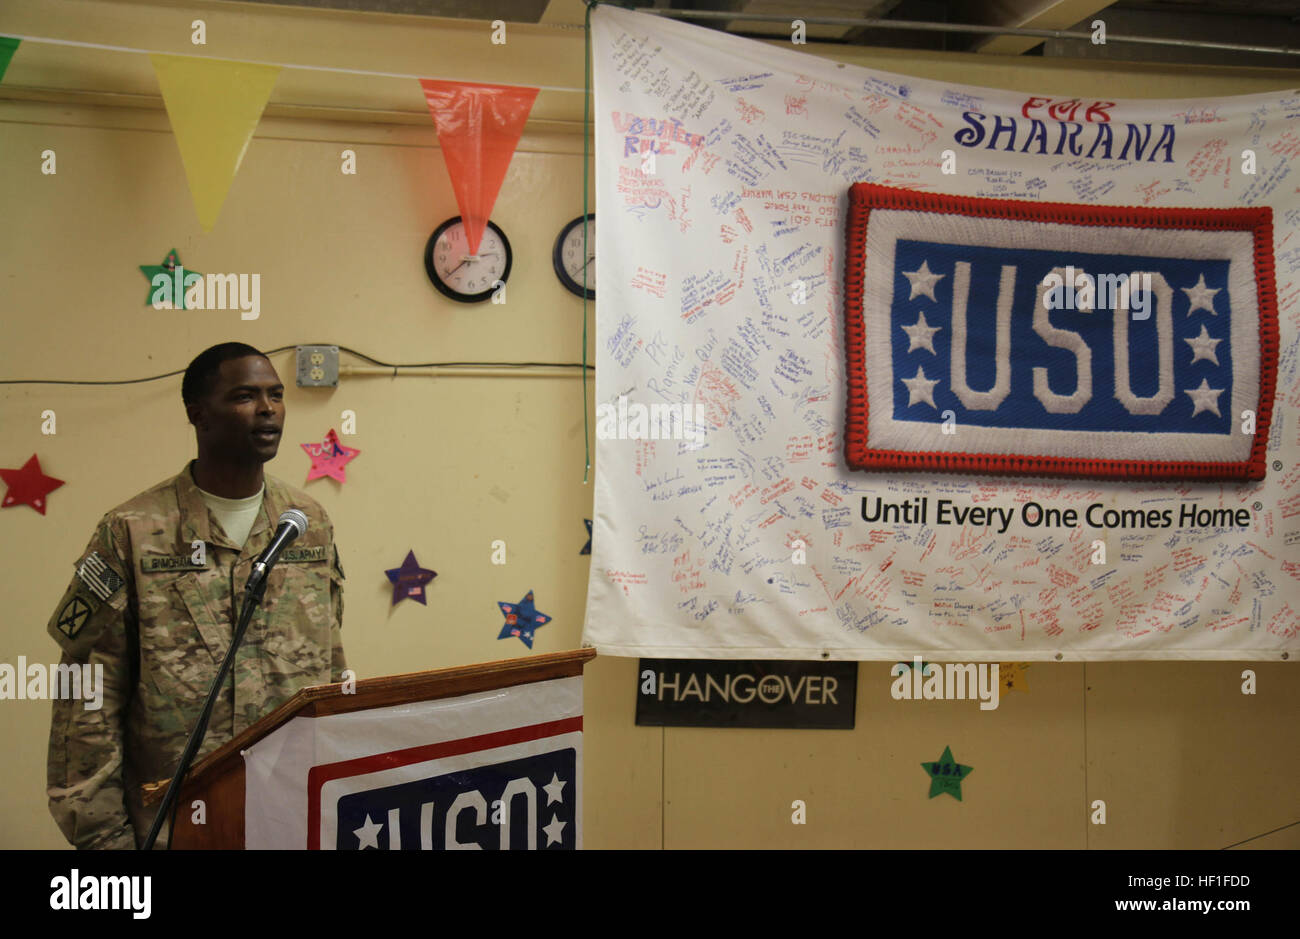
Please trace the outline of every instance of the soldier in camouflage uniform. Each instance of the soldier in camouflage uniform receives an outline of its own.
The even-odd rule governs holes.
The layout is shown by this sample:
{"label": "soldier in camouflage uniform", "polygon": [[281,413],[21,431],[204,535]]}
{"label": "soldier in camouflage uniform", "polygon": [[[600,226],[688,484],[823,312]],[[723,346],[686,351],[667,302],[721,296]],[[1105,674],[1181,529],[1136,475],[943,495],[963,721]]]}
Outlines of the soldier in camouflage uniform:
{"label": "soldier in camouflage uniform", "polygon": [[[285,550],[268,578],[264,599],[250,623],[195,762],[235,736],[304,687],[341,680],[345,663],[340,639],[343,576],[329,518],[316,500],[262,472],[262,464],[276,454],[283,424],[283,387],[269,360],[250,346],[230,342],[203,352],[187,370],[182,394],[198,440],[199,457],[176,475],[109,512],[101,520],[47,629],[63,649],[62,663],[103,664],[103,705],[99,710],[86,709],[82,700],[55,699],[49,746],[48,792],[51,811],[67,839],[78,848],[135,848],[144,841],[157,809],[143,806],[141,785],[171,778],[229,643],[251,565],[272,539],[280,513],[293,506],[308,515],[309,529]],[[242,544],[227,534],[211,507],[241,504],[250,520],[264,482],[261,504]]]}

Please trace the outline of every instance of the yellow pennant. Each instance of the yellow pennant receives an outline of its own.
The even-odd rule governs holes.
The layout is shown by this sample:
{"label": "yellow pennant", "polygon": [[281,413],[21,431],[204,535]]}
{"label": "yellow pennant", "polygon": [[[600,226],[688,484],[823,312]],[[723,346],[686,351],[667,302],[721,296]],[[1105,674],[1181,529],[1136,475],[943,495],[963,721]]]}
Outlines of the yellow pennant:
{"label": "yellow pennant", "polygon": [[280,67],[228,62],[190,57],[150,54],[179,151],[180,152],[198,217],[205,231],[212,231],[229,189],[277,79]]}

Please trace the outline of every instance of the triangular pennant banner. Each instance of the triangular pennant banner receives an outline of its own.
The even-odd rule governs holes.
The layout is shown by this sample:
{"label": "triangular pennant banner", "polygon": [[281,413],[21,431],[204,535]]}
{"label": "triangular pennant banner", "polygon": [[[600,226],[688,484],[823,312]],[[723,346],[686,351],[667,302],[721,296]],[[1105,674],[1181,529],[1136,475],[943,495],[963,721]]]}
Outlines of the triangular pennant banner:
{"label": "triangular pennant banner", "polygon": [[12,37],[0,36],[0,81],[2,81],[6,70],[14,53],[20,44],[21,40]]}
{"label": "triangular pennant banner", "polygon": [[280,67],[218,61],[198,58],[150,54],[199,218],[205,231],[211,231],[277,79]]}
{"label": "triangular pennant banner", "polygon": [[421,79],[420,83],[434,121],[465,229],[470,253],[475,255],[504,177],[539,89],[513,86],[478,84]]}

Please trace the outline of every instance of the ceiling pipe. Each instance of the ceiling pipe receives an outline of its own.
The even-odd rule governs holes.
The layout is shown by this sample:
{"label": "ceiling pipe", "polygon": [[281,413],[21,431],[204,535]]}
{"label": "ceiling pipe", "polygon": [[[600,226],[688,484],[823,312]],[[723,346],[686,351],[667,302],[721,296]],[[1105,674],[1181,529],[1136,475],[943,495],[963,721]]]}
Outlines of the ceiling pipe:
{"label": "ceiling pipe", "polygon": [[[1060,30],[994,26],[864,18],[745,13],[738,12],[696,11],[638,7],[636,11],[674,18],[712,20],[744,20],[789,23],[799,19],[810,25],[825,25],[975,34],[1028,36],[1049,39],[1092,40],[1092,33]],[[1123,42],[1184,48],[1221,50],[1242,53],[1272,54],[1295,56],[1300,55],[1300,49],[1215,42],[1209,41],[1121,35],[1106,33],[1106,42]]]}

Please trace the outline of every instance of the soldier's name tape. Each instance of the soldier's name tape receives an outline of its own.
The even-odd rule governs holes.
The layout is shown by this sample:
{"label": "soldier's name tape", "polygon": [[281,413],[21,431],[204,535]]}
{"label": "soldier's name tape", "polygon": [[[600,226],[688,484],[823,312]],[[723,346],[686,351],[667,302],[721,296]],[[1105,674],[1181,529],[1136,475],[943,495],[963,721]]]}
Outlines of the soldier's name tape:
{"label": "soldier's name tape", "polygon": [[28,664],[25,656],[20,655],[16,666],[8,663],[0,663],[0,700],[84,699],[84,709],[99,710],[102,706],[104,665],[100,663],[46,665],[41,663]]}
{"label": "soldier's name tape", "polygon": [[[192,553],[182,555],[152,555],[141,558],[141,570],[145,573],[150,573],[207,569],[209,565],[205,556],[203,562],[196,562]],[[288,548],[281,553],[277,563],[304,563],[327,561],[327,546]]]}

